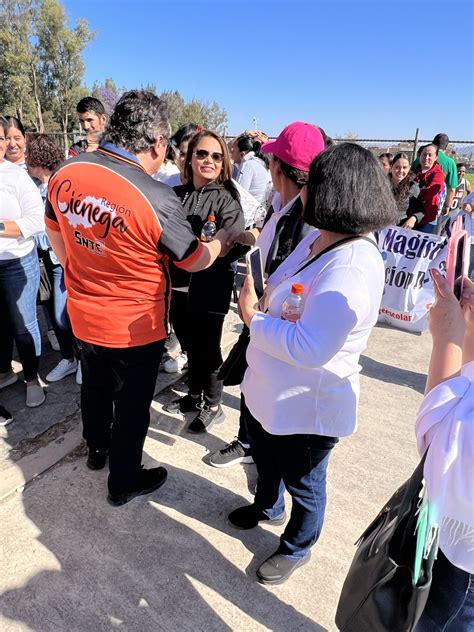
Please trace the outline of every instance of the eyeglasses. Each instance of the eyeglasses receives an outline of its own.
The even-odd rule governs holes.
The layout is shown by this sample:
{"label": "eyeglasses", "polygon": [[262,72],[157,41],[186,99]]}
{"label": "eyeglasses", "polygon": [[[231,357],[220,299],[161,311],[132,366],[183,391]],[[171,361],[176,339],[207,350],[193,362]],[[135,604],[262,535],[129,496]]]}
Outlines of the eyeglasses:
{"label": "eyeglasses", "polygon": [[213,161],[217,163],[221,163],[223,160],[223,154],[220,152],[209,152],[208,150],[202,149],[197,149],[199,150],[195,150],[194,154],[198,160],[203,160],[210,156]]}

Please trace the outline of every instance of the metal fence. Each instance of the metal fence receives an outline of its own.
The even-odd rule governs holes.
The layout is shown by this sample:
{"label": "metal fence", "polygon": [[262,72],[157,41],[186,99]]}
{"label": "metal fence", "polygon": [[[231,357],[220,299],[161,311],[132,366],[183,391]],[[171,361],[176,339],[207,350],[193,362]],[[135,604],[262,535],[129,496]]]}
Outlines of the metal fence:
{"label": "metal fence", "polygon": [[[335,143],[350,142],[355,143],[365,147],[378,155],[387,152],[394,154],[401,152],[409,153],[412,157],[416,155],[417,149],[421,146],[431,142],[432,139],[420,139],[418,133],[417,129],[414,138],[410,139],[379,139],[375,138],[361,139],[352,137],[346,138],[334,138]],[[449,146],[449,152],[457,162],[465,162],[469,168],[474,168],[474,140],[451,140]],[[49,132],[56,137],[61,146],[64,146],[64,138],[67,137],[69,146],[81,139],[85,136],[79,132],[70,132],[65,135],[61,132]],[[226,135],[225,138],[229,141],[236,137],[235,135]]]}

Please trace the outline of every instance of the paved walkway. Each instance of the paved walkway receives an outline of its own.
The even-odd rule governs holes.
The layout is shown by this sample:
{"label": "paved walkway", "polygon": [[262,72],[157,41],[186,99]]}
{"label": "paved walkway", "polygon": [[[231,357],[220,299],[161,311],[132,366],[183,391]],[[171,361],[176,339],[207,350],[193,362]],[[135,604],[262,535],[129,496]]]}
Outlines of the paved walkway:
{"label": "paved walkway", "polygon": [[[334,613],[341,585],[354,551],[353,543],[390,494],[411,472],[417,460],[414,436],[414,417],[422,397],[430,346],[430,335],[417,336],[377,326],[362,360],[360,423],[358,433],[337,445],[329,466],[328,503],[325,526],[310,562],[281,587],[266,588],[255,582],[255,568],[276,548],[281,527],[260,527],[248,532],[234,530],[226,521],[227,512],[251,499],[257,476],[253,464],[217,470],[206,464],[206,455],[234,437],[238,425],[238,388],[227,389],[225,399],[226,422],[204,436],[187,434],[185,420],[162,412],[162,407],[175,393],[160,380],[152,411],[152,422],[145,446],[147,467],[161,462],[169,469],[169,480],[161,490],[118,509],[106,504],[106,472],[89,472],[80,446],[52,465],[80,443],[78,389],[72,376],[49,388],[45,405],[35,411],[22,410],[22,385],[17,385],[1,393],[2,401],[13,409],[17,421],[4,429],[0,464],[3,499],[0,503],[2,531],[0,571],[2,595],[0,622],[1,631],[70,632],[134,631],[142,632],[250,630],[305,631],[335,630]],[[237,320],[234,314],[227,324],[226,343],[231,345]],[[35,475],[39,475],[22,490],[22,482]],[[178,381],[174,388],[177,393],[182,386]],[[50,355],[46,363],[58,361]]]}

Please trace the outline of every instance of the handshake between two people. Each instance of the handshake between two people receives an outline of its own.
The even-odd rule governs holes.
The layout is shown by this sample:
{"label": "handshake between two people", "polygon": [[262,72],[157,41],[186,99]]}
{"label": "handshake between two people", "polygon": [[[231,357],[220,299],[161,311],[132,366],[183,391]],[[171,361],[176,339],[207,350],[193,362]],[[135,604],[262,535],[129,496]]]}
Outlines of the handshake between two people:
{"label": "handshake between two people", "polygon": [[189,262],[183,263],[183,265],[176,264],[191,273],[203,270],[211,266],[217,258],[226,256],[233,247],[238,244],[250,246],[255,244],[256,239],[258,235],[258,230],[243,231],[231,228],[229,229],[219,229],[210,242],[201,242],[202,246],[198,257]]}
{"label": "handshake between two people", "polygon": [[243,231],[239,229],[233,229],[232,227],[226,230],[222,229],[217,232],[215,238],[219,237],[222,241],[222,250],[220,256],[225,256],[234,246],[239,245],[247,246],[251,247],[255,246],[258,235],[260,231],[256,228]]}

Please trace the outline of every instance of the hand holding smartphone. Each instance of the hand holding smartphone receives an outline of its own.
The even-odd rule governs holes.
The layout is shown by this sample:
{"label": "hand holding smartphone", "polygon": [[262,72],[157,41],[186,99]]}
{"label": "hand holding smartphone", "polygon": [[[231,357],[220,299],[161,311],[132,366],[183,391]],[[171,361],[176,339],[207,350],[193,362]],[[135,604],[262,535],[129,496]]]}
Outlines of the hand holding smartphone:
{"label": "hand holding smartphone", "polygon": [[245,255],[247,270],[247,274],[251,275],[253,279],[256,293],[259,299],[264,295],[264,284],[263,269],[261,257],[261,252],[259,247],[254,247]]}
{"label": "hand holding smartphone", "polygon": [[463,286],[463,278],[468,275],[468,270],[470,258],[470,240],[466,230],[463,227],[462,217],[458,216],[452,226],[451,235],[448,241],[448,251],[446,263],[446,280],[453,291],[457,299],[460,300],[462,296]]}

